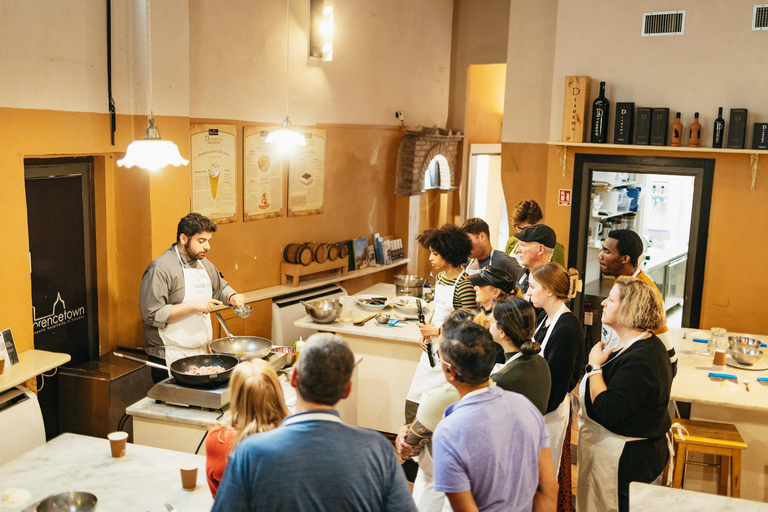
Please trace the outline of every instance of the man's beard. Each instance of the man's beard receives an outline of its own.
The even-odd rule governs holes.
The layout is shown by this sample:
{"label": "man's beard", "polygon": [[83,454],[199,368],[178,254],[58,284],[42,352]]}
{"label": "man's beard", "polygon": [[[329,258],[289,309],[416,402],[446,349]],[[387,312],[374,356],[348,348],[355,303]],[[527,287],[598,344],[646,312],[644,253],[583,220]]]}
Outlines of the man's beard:
{"label": "man's beard", "polygon": [[205,258],[205,251],[201,251],[196,253],[193,253],[190,248],[192,242],[187,242],[184,246],[185,251],[190,261],[194,261],[201,260]]}

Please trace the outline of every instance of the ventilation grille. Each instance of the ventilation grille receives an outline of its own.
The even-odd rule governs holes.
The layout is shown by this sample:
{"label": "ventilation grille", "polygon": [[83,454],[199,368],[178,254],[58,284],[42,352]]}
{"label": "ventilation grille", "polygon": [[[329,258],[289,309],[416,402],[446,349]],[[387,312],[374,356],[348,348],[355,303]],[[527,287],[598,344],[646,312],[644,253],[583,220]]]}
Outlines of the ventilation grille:
{"label": "ventilation grille", "polygon": [[768,30],[768,4],[760,4],[755,6],[754,4],[752,30]]}
{"label": "ventilation grille", "polygon": [[678,11],[656,12],[644,13],[643,20],[642,36],[682,35],[684,32],[685,10]]}

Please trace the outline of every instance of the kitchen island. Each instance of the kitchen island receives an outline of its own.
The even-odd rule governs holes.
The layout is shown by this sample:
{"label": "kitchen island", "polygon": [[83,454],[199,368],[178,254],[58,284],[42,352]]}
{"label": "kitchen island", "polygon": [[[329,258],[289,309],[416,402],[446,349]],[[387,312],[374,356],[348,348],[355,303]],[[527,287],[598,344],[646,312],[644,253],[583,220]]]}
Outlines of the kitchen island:
{"label": "kitchen island", "polygon": [[[221,409],[211,410],[156,402],[155,400],[145,397],[127,408],[125,413],[133,417],[134,440],[136,444],[205,455],[205,443],[202,442],[211,423],[222,417],[229,407],[228,405]],[[358,401],[357,383],[359,366],[363,358],[357,354],[355,362],[356,366],[352,376],[352,391],[349,397],[339,402],[338,409],[342,419],[346,424],[356,425]],[[290,384],[288,376],[281,371],[278,376],[282,386],[286,405],[291,414],[295,412],[296,398],[296,391]]]}
{"label": "kitchen island", "polygon": [[[36,503],[50,495],[71,491],[85,491],[93,493],[99,499],[95,512],[138,511],[165,512],[164,503],[169,503],[181,511],[208,511],[212,506],[213,502],[205,475],[205,458],[179,452],[132,444],[127,444],[125,456],[118,458],[111,457],[109,440],[72,434],[63,434],[58,437],[0,467],[0,492],[10,489],[17,489],[29,492],[32,497],[19,507],[3,509],[10,512],[33,510]],[[199,464],[196,489],[190,491],[182,489],[180,476],[179,463],[192,460]]]}
{"label": "kitchen island", "polygon": [[[712,372],[712,356],[708,354],[706,343],[697,343],[693,339],[709,339],[710,331],[687,329],[669,329],[679,360],[677,374],[673,381],[670,399],[691,404],[690,419],[735,424],[747,447],[742,456],[741,498],[768,503],[768,446],[765,441],[768,437],[768,383],[757,382],[757,377],[768,377],[768,371],[752,371],[728,366],[723,373],[735,375],[738,380],[710,378],[707,373]],[[715,493],[717,488],[717,470],[712,468],[689,465],[686,471],[685,489]],[[716,462],[714,456],[694,455],[689,460]],[[760,339],[764,343],[768,342],[768,336],[748,335]],[[750,382],[748,387],[743,382],[746,378]]]}
{"label": "kitchen island", "polygon": [[[420,334],[416,321],[408,321],[402,326],[391,327],[377,324],[374,320],[370,320],[361,327],[356,326],[351,322],[342,322],[338,320],[329,324],[317,323],[307,316],[295,322],[296,326],[339,334],[347,341],[355,354],[365,356],[360,366],[359,389],[358,425],[384,432],[396,433],[404,423],[404,411],[405,399],[422,351],[419,344]],[[395,284],[380,283],[358,293],[358,295],[368,294],[395,298]],[[364,318],[374,313],[355,306],[353,321]],[[389,306],[384,312],[402,317],[407,315]],[[431,308],[424,312],[429,319]]]}

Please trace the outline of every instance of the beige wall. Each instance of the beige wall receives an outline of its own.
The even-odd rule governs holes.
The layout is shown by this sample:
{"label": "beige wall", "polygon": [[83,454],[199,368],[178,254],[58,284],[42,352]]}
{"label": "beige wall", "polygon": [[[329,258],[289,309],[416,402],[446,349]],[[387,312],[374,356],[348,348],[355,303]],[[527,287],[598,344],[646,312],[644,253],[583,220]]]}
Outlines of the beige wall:
{"label": "beige wall", "polygon": [[468,67],[472,65],[491,64],[502,64],[506,62],[507,48],[507,40],[509,29],[510,0],[453,0],[453,30],[451,54],[450,85],[447,128],[463,131],[468,129],[465,123],[465,113],[467,93],[467,81]]}

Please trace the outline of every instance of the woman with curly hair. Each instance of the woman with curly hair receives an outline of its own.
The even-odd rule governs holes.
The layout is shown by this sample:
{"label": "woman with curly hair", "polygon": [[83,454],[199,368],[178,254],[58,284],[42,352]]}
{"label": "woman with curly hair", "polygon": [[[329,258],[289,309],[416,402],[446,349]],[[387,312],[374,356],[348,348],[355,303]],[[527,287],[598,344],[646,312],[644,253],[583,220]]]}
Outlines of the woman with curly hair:
{"label": "woman with curly hair", "polygon": [[230,408],[221,421],[216,421],[211,425],[206,442],[206,474],[211,493],[215,497],[229,457],[236,446],[249,435],[268,431],[278,427],[289,413],[285,403],[283,391],[276,372],[267,361],[259,359],[239,363],[235,368],[230,379]]}
{"label": "woman with curly hair", "polygon": [[438,229],[426,230],[417,237],[417,241],[426,249],[430,251],[429,261],[437,272],[433,315],[427,322],[418,324],[421,336],[420,343],[423,351],[408,393],[406,403],[406,422],[411,424],[423,393],[445,384],[445,377],[439,365],[432,366],[427,355],[427,343],[435,350],[430,341],[432,337],[438,338],[442,324],[453,310],[461,308],[475,309],[477,305],[474,288],[463,268],[464,264],[468,261],[472,248],[471,239],[457,225],[447,224]]}
{"label": "woman with curly hair", "polygon": [[652,331],[666,324],[665,311],[657,290],[651,285],[632,277],[620,276],[603,303],[602,322],[615,330],[620,339],[617,346],[605,353],[606,342],[597,343],[591,350],[585,375],[580,386],[581,404],[578,455],[578,482],[577,503],[579,510],[624,511],[629,510],[629,485],[631,481],[651,483],[662,473],[669,457],[667,434],[671,425],[668,409],[672,379],[672,366],[664,344]]}

